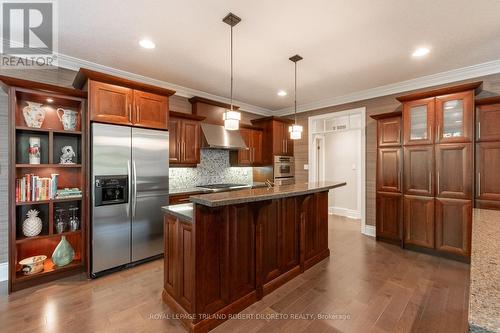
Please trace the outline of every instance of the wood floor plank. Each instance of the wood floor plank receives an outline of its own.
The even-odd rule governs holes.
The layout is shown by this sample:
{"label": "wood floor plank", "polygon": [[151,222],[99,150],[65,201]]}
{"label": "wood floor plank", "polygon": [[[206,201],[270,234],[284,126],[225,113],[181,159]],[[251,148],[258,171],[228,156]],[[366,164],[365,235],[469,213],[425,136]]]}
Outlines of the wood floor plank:
{"label": "wood floor plank", "polygon": [[[414,332],[465,333],[467,329],[467,318],[469,278],[469,265],[402,249],[394,245],[378,242],[360,233],[359,221],[331,215],[329,225],[329,244],[331,256],[282,286],[241,312],[251,318],[229,320],[212,331],[217,333],[294,332],[328,333],[335,332],[374,332],[378,333],[401,332]],[[43,332],[57,333],[78,332],[168,332],[177,333],[186,332],[179,321],[171,318],[172,312],[161,300],[163,285],[163,262],[159,260],[94,280],[88,280],[82,275],[68,278],[7,295],[6,283],[0,283],[0,331],[8,333]],[[284,314],[307,314],[311,313],[329,315],[320,319],[303,318],[283,320],[273,320],[266,316]]]}

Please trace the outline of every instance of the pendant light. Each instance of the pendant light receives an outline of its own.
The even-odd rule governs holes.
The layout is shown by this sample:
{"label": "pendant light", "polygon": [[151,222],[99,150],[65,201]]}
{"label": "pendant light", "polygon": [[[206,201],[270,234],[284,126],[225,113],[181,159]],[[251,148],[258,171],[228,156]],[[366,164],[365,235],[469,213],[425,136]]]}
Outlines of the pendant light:
{"label": "pendant light", "polygon": [[303,130],[303,126],[297,124],[297,62],[303,59],[300,55],[295,55],[289,58],[293,63],[294,61],[295,71],[294,94],[294,124],[290,126],[289,125],[290,138],[293,140],[297,140],[301,139],[302,134]]}
{"label": "pendant light", "polygon": [[224,126],[226,130],[239,130],[239,122],[241,119],[241,114],[233,109],[233,27],[241,21],[242,19],[232,13],[227,14],[222,21],[230,26],[230,61],[231,65],[230,70],[231,74],[230,83],[230,109],[225,111],[224,115],[223,113]]}

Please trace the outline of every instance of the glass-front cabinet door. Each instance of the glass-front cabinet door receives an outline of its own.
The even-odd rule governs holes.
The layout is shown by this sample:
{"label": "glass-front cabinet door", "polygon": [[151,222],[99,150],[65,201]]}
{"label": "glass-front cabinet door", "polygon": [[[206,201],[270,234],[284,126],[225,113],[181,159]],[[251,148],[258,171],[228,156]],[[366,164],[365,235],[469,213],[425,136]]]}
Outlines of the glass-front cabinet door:
{"label": "glass-front cabinet door", "polygon": [[440,143],[451,142],[472,142],[473,110],[473,100],[474,96],[472,91],[452,94],[436,97],[436,142]]}
{"label": "glass-front cabinet door", "polygon": [[403,106],[404,140],[404,145],[417,144],[434,144],[433,130],[434,124],[434,110],[435,98],[426,98],[428,99],[414,100],[416,101],[405,102]]}

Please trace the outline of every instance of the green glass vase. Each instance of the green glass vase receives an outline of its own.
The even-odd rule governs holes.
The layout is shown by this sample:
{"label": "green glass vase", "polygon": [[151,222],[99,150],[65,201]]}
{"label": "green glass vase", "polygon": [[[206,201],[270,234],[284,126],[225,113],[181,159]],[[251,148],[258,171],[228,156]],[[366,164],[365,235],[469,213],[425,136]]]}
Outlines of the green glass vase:
{"label": "green glass vase", "polygon": [[70,264],[73,260],[75,255],[75,252],[70,243],[67,241],[65,236],[62,236],[61,240],[55,249],[52,255],[52,260],[55,265],[60,267],[63,266]]}

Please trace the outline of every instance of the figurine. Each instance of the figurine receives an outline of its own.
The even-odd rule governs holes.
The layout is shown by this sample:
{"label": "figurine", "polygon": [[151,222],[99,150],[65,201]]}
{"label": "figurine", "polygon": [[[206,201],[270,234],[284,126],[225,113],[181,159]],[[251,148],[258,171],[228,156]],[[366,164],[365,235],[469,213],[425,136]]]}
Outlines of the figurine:
{"label": "figurine", "polygon": [[73,162],[73,158],[77,156],[76,155],[72,147],[73,146],[64,146],[62,149],[62,154],[60,158],[60,164],[76,164]]}

